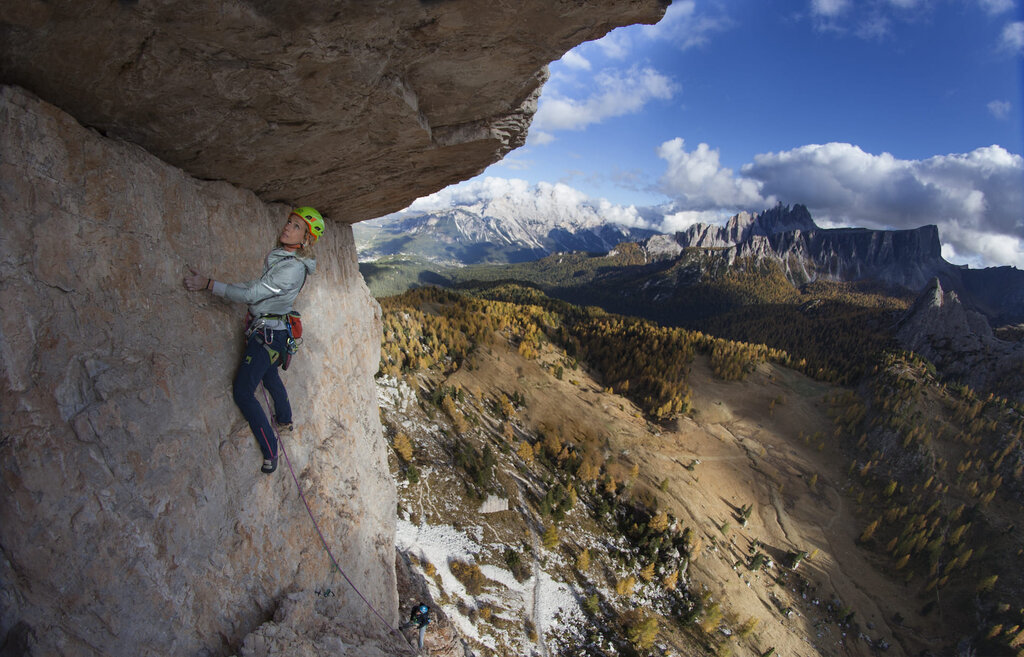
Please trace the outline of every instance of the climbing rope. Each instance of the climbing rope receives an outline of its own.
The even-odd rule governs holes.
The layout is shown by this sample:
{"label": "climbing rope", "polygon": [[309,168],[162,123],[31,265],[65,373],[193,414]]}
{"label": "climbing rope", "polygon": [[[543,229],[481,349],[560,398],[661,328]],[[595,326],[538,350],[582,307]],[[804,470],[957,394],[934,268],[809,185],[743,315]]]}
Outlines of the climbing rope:
{"label": "climbing rope", "polygon": [[[333,565],[364,603],[373,613],[390,631],[398,636],[407,644],[414,654],[418,656],[419,652],[399,630],[391,625],[374,607],[360,591],[346,574],[333,554],[329,545],[314,515],[310,505],[303,491],[283,444],[281,436],[272,422],[272,430],[278,441],[279,452],[284,456],[296,488],[321,542]],[[268,412],[270,407],[270,403],[266,389],[260,382]]]}

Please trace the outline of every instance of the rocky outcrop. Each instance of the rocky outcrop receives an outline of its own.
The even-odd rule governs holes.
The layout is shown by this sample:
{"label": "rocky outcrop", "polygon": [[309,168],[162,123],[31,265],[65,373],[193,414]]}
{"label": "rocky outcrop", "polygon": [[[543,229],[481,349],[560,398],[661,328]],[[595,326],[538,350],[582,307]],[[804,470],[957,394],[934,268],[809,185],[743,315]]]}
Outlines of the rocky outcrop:
{"label": "rocky outcrop", "polygon": [[939,279],[934,279],[901,319],[897,327],[897,336],[902,347],[920,354],[931,361],[944,376],[966,384],[977,391],[996,392],[1009,398],[1024,402],[1024,342],[1008,342],[996,338],[986,318],[979,313],[965,308],[954,291],[944,291]]}
{"label": "rocky outcrop", "polygon": [[[661,0],[586,3],[306,2],[297,7],[259,1],[29,2],[0,5],[0,103],[0,374],[0,643],[4,651],[30,655],[392,655],[407,650],[347,584],[339,583],[290,476],[291,467],[329,546],[365,599],[392,624],[399,619],[394,562],[395,491],[388,473],[372,378],[379,359],[380,312],[358,273],[350,222],[388,212],[486,167],[523,139],[547,61],[621,23],[656,20],[666,8]],[[231,381],[240,352],[240,307],[180,288],[189,264],[228,281],[254,277],[286,211],[277,201],[315,204],[329,213],[328,233],[318,246],[319,269],[300,297],[307,339],[286,379],[296,413],[298,435],[284,444],[288,458],[271,478],[259,473],[260,453],[231,399]]]}
{"label": "rocky outcrop", "polygon": [[654,235],[640,243],[645,253],[649,254],[653,259],[672,258],[678,257],[682,251],[682,247],[678,241],[667,235]]}
{"label": "rocky outcrop", "polygon": [[854,228],[846,229],[823,229],[816,226],[806,207],[798,204],[791,207],[780,205],[759,214],[741,213],[731,218],[724,227],[696,224],[675,236],[681,247],[725,249],[730,262],[736,258],[770,258],[778,261],[795,285],[820,278],[849,281],[870,279],[915,290],[921,289],[931,277],[951,266],[942,259],[937,227],[927,226],[913,230],[885,231]]}
{"label": "rocky outcrop", "polygon": [[230,181],[255,192],[264,200],[317,205],[336,221],[355,222],[399,210],[418,197],[474,175],[524,142],[548,63],[581,42],[600,37],[617,25],[660,20],[668,0],[477,2],[469,0],[311,1],[284,3],[261,0],[162,0],[102,2],[28,0],[0,5],[0,81],[21,85],[108,135],[129,140],[197,177]]}

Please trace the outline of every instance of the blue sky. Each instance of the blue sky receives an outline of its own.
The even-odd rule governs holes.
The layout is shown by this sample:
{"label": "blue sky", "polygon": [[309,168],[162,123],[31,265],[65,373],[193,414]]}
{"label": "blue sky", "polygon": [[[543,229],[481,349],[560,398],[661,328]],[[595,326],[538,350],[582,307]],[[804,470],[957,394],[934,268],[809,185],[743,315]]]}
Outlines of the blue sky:
{"label": "blue sky", "polygon": [[476,178],[433,196],[433,204],[451,199],[510,193],[509,179],[526,180],[536,192],[603,205],[618,222],[651,223],[646,206],[661,206],[666,216],[656,227],[674,231],[696,221],[718,223],[740,210],[759,211],[780,202],[807,204],[819,225],[900,229],[937,223],[946,259],[971,266],[1024,265],[1024,0],[684,0],[676,0],[658,25],[621,27],[600,40],[583,44],[552,64],[526,144]]}

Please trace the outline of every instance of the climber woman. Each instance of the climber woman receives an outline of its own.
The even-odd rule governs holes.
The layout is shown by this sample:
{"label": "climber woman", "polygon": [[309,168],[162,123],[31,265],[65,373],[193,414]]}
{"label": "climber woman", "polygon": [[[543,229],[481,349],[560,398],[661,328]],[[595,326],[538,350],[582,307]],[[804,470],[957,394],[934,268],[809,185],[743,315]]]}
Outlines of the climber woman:
{"label": "climber woman", "polygon": [[264,457],[261,471],[268,474],[275,472],[278,462],[278,445],[277,436],[255,396],[255,391],[261,380],[273,401],[275,421],[279,430],[290,433],[292,429],[292,413],[286,390],[277,370],[284,359],[288,337],[287,316],[308,275],[314,273],[316,264],[313,246],[324,232],[325,224],[321,214],[312,207],[293,208],[279,234],[277,244],[266,258],[262,277],[245,283],[229,284],[214,280],[190,268],[190,274],[184,277],[184,286],[190,291],[206,290],[230,300],[248,304],[246,328],[246,348],[234,382],[234,399],[254,434]]}

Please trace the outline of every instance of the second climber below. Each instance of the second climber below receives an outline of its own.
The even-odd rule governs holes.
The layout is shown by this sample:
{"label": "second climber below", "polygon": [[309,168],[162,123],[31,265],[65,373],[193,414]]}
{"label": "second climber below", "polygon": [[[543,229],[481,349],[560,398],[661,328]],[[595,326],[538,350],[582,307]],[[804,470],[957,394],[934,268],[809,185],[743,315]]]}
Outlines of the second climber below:
{"label": "second climber below", "polygon": [[298,207],[291,210],[279,234],[277,244],[266,257],[262,276],[246,283],[230,284],[217,281],[192,269],[184,279],[185,287],[191,291],[205,290],[230,300],[248,304],[245,351],[234,381],[233,390],[234,400],[251,428],[263,455],[262,472],[269,474],[276,470],[278,462],[278,445],[277,434],[255,396],[256,389],[261,382],[273,401],[274,420],[278,431],[291,433],[293,418],[287,392],[278,372],[286,353],[288,336],[287,315],[293,311],[293,304],[304,284],[307,276],[314,273],[316,264],[313,246],[324,232],[325,224],[319,212],[311,207]]}

